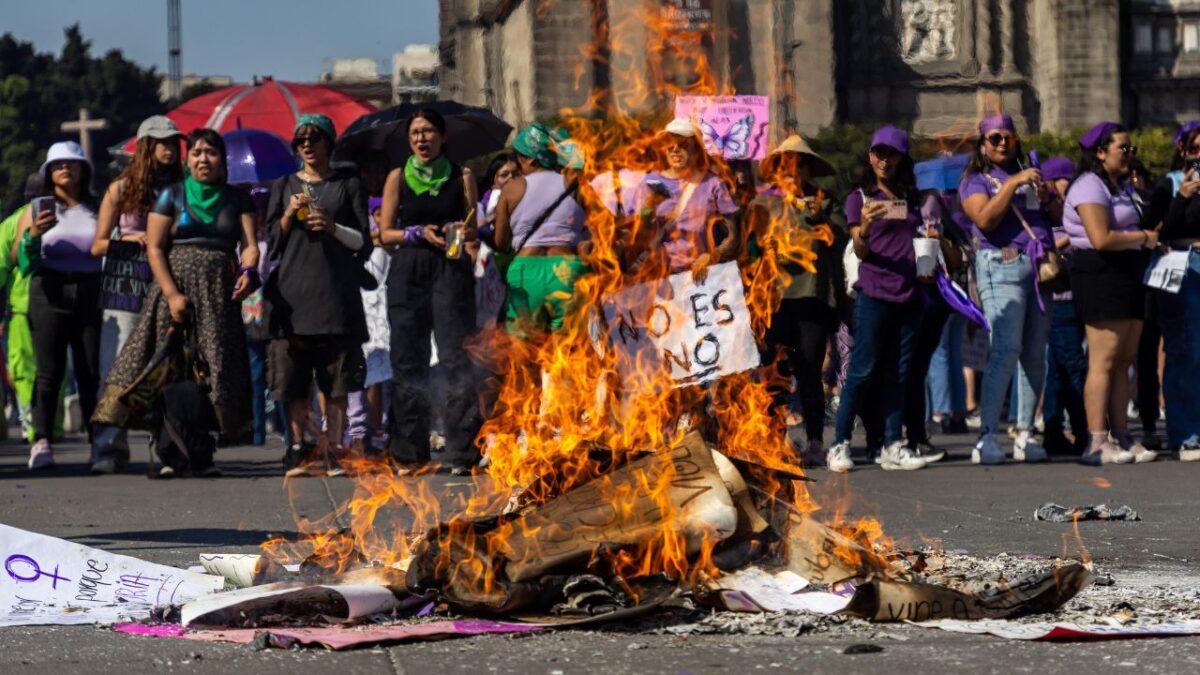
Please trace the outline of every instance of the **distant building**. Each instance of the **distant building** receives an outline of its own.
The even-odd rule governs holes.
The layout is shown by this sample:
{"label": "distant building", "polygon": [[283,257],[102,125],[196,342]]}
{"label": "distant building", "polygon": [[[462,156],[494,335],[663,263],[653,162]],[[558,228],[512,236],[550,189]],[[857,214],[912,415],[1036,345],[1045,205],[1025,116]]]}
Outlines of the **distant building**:
{"label": "distant building", "polygon": [[330,71],[319,76],[318,82],[329,87],[368,102],[380,108],[389,107],[393,101],[392,88],[388,77],[379,75],[379,62],[373,58],[356,57],[358,58],[330,58]]}
{"label": "distant building", "polygon": [[[201,84],[208,84],[216,88],[234,85],[234,80],[231,76],[223,75],[203,75],[189,74],[181,77],[179,91],[186,92],[190,87]],[[159,81],[159,96],[161,101],[168,102],[170,98],[169,78],[163,74]]]}
{"label": "distant building", "polygon": [[811,132],[835,122],[910,124],[920,134],[960,133],[982,114],[1000,108],[1013,115],[1023,130],[1068,130],[1106,119],[1121,119],[1134,125],[1169,124],[1200,117],[1200,0],[554,0],[440,0],[441,96],[491,108],[515,126],[556,116],[567,108],[584,108],[606,90],[624,104],[643,110],[666,105],[662,92],[639,93],[633,85],[652,71],[685,82],[688,63],[669,62],[652,41],[686,34],[703,36],[691,59],[707,60],[719,89],[771,97],[773,134],[789,129]]}
{"label": "distant building", "polygon": [[439,67],[439,56],[437,47],[433,45],[413,44],[405,47],[404,51],[393,54],[391,80],[393,99],[396,103],[437,100],[440,92],[438,71]]}

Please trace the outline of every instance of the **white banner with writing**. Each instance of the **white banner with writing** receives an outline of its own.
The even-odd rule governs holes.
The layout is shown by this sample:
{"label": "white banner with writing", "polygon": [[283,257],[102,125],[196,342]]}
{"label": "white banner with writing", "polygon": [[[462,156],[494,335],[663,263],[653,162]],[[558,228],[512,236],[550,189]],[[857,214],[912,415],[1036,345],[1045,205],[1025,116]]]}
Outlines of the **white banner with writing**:
{"label": "white banner with writing", "polygon": [[225,584],[222,577],[196,573],[108,552],[0,524],[0,625],[81,624],[103,624],[148,618],[152,608],[180,603],[221,590]]}
{"label": "white banner with writing", "polygon": [[679,273],[660,281],[637,285],[606,297],[603,304],[610,345],[615,348],[618,367],[623,378],[641,382],[665,372],[676,387],[707,383],[728,375],[760,366],[760,357],[750,325],[750,317],[737,264],[730,262],[711,266],[704,282],[695,282],[690,271]]}

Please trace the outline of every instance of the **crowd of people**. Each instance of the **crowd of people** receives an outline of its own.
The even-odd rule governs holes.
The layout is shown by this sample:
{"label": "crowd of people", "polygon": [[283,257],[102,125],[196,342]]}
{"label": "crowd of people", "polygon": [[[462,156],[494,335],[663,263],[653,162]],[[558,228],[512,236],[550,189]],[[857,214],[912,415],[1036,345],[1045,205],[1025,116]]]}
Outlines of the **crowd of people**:
{"label": "crowd of people", "polygon": [[[775,370],[772,411],[780,425],[803,425],[805,441],[795,452],[803,464],[845,473],[857,465],[850,444],[861,421],[869,461],[888,469],[917,470],[943,458],[929,431],[980,432],[970,459],[989,466],[1009,460],[1030,463],[1069,453],[1086,464],[1143,463],[1167,449],[1186,462],[1200,460],[1200,407],[1187,385],[1200,376],[1200,121],[1181,127],[1171,171],[1155,184],[1143,173],[1125,126],[1103,121],[1081,137],[1075,159],[1025,153],[1012,118],[999,113],[982,119],[957,190],[920,189],[907,132],[881,127],[861,151],[864,174],[847,196],[820,187],[835,168],[798,135],[787,137],[753,170],[710,157],[692,121],[676,118],[655,137],[650,170],[615,170],[581,184],[582,157],[566,132],[540,124],[526,126],[480,177],[449,159],[446,120],[424,108],[403,125],[411,155],[388,174],[330,164],[338,130],[324,114],[301,115],[291,141],[300,168],[270,185],[229,185],[224,141],[210,128],[183,135],[167,117],[148,118],[138,129],[136,153],[99,200],[91,194],[93,165],[76,142],[55,143],[26,185],[27,202],[0,225],[8,290],[7,367],[30,448],[29,468],[52,469],[65,388],[77,391],[92,449],[92,473],[122,472],[131,458],[127,430],[148,430],[161,464],[158,475],[220,475],[213,456],[220,443],[265,443],[272,423],[284,437],[284,464],[290,475],[343,473],[359,459],[386,458],[403,473],[436,461],[458,474],[481,462],[479,433],[490,402],[466,344],[481,327],[498,320],[518,340],[553,334],[573,310],[574,286],[587,274],[588,208],[607,208],[617,220],[620,265],[628,272],[686,273],[701,281],[714,263],[755,261],[780,230],[812,235],[807,264],[787,262],[779,269],[780,302],[760,346],[766,368]],[[111,261],[121,248],[148,279],[133,299],[110,300]],[[143,387],[166,351],[173,370],[146,403]],[[1141,436],[1129,428],[1133,401],[1141,413]],[[834,425],[833,445],[824,444],[828,418]],[[1151,267],[1167,281],[1147,286]]]}

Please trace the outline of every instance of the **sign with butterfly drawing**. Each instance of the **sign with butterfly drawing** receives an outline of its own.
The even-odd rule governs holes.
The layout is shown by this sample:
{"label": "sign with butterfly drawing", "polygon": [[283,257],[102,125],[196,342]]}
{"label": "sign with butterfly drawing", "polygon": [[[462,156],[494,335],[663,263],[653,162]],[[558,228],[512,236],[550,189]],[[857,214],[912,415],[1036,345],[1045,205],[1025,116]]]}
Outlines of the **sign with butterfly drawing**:
{"label": "sign with butterfly drawing", "polygon": [[769,98],[765,96],[742,95],[738,96],[683,96],[676,99],[675,116],[693,120],[701,134],[706,150],[713,155],[720,155],[727,160],[763,160],[767,154],[769,111],[770,107]]}

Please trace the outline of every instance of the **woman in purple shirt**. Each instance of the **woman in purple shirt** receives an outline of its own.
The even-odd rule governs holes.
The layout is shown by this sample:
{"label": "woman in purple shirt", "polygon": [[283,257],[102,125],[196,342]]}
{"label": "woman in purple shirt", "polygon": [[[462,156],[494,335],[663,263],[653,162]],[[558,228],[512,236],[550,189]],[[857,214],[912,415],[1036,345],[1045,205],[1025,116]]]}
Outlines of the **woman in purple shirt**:
{"label": "woman in purple shirt", "polygon": [[1127,406],[1130,396],[1128,369],[1136,357],[1142,329],[1145,295],[1141,282],[1148,260],[1147,250],[1157,246],[1158,232],[1141,229],[1142,214],[1128,179],[1134,152],[1127,129],[1113,122],[1100,122],[1081,138],[1080,173],[1068,190],[1063,211],[1063,224],[1074,251],[1071,263],[1071,283],[1075,302],[1086,329],[1089,365],[1084,394],[1090,440],[1082,461],[1088,464],[1151,462],[1158,456],[1132,437],[1128,429]]}
{"label": "woman in purple shirt", "polygon": [[1051,321],[1044,308],[1051,304],[1050,292],[1038,285],[1036,266],[1040,251],[1053,249],[1049,222],[1041,204],[1050,197],[1040,187],[1043,178],[1037,168],[1021,169],[1021,146],[1011,117],[997,113],[983,119],[979,126],[980,136],[958,190],[964,210],[974,225],[976,245],[976,270],[982,307],[991,326],[990,349],[981,392],[981,436],[972,453],[973,463],[1002,464],[1007,458],[996,436],[1000,423],[1000,413],[1019,360],[1019,364],[1017,434],[1012,455],[1016,461],[1038,462],[1047,460],[1045,450],[1032,437],[1035,409],[1043,388],[1045,371],[1045,348]]}
{"label": "woman in purple shirt", "polygon": [[854,467],[850,455],[850,441],[859,404],[877,373],[883,386],[884,444],[880,465],[886,470],[910,470],[924,468],[927,462],[903,444],[901,439],[904,391],[916,337],[924,310],[924,294],[917,276],[913,240],[920,235],[923,222],[907,134],[893,127],[883,127],[874,134],[868,158],[869,168],[859,188],[846,198],[846,219],[856,253],[861,260],[853,320],[854,345],[837,415],[835,443],[826,456],[828,469],[844,473]]}

